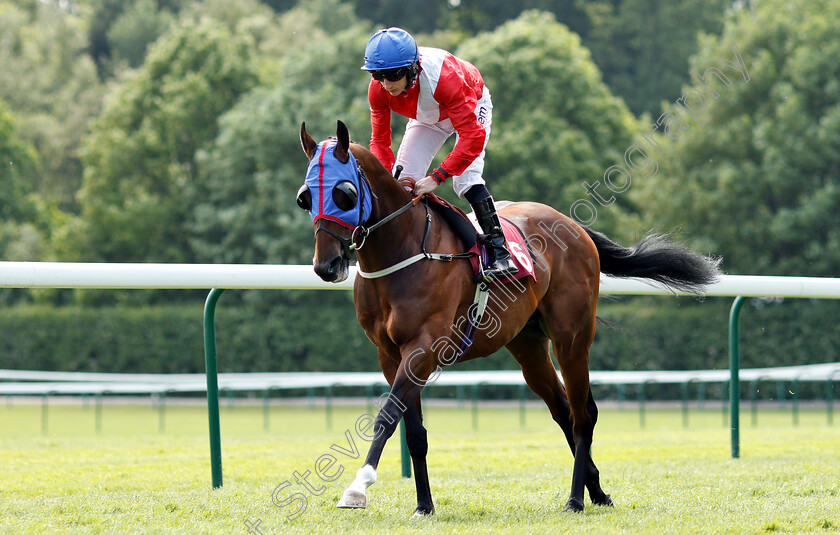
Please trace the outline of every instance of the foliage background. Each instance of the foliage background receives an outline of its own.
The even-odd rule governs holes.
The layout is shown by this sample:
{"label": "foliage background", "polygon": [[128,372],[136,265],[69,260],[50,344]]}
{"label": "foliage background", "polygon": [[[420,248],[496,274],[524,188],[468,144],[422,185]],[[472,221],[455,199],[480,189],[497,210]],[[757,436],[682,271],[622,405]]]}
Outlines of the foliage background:
{"label": "foliage background", "polygon": [[[592,226],[629,245],[650,229],[669,230],[696,250],[722,256],[727,273],[837,276],[840,263],[840,81],[840,4],[826,0],[699,1],[597,0],[472,1],[288,0],[0,0],[0,157],[0,260],[302,264],[311,261],[311,222],[293,203],[305,167],[296,134],[302,120],[318,138],[333,134],[336,118],[346,122],[359,143],[369,139],[365,75],[358,70],[365,41],[376,28],[398,24],[412,31],[422,44],[447,48],[477,64],[493,94],[495,123],[487,160],[487,179],[496,197],[546,202],[565,212],[576,199],[591,199],[582,183],[601,180],[601,194],[610,196],[601,176],[613,165],[627,165],[624,152],[635,144],[646,148],[655,173],[632,173],[632,185],[599,211]],[[203,292],[130,291],[0,290],[0,367],[114,371],[196,371],[202,365],[198,314]],[[350,295],[340,292],[230,292],[220,312],[220,346],[230,345],[224,371],[376,369],[374,352],[355,321]],[[725,368],[725,302],[636,298],[602,302],[598,314],[620,326],[599,330],[591,363],[595,369]],[[744,364],[762,366],[837,360],[837,341],[831,334],[837,304],[790,301],[766,305],[743,319],[756,351]],[[715,66],[732,78],[729,85],[713,82],[719,97],[707,93],[701,123],[690,119],[676,102],[700,85],[688,73]],[[735,44],[749,70],[749,82],[719,61],[732,59]],[[662,122],[676,112],[686,119],[679,136],[669,136]],[[503,352],[473,366],[511,368],[514,362]],[[402,134],[396,125],[394,148]],[[316,339],[299,334],[326,333]]]}

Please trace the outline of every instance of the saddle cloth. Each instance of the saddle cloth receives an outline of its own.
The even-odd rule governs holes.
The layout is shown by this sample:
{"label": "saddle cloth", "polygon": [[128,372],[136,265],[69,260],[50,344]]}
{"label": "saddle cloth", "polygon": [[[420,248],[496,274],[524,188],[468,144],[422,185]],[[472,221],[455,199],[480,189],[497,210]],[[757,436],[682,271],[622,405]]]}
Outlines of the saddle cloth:
{"label": "saddle cloth", "polygon": [[[491,286],[505,283],[529,276],[536,280],[533,253],[519,228],[505,218],[499,217],[511,257],[519,271],[512,277],[494,281]],[[487,261],[486,247],[477,240],[469,250],[477,254],[469,259],[476,277],[480,272],[479,260],[481,254],[482,265],[486,265]],[[477,230],[481,230],[474,213],[469,213],[467,217]]]}

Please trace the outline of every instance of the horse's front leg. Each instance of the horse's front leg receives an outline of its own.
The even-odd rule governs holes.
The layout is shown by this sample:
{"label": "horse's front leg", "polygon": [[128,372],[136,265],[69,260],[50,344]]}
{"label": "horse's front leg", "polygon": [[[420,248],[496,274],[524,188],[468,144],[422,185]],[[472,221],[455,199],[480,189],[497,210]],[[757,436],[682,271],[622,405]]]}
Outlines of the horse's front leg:
{"label": "horse's front leg", "polygon": [[[433,509],[425,467],[425,451],[428,446],[421,446],[417,439],[420,435],[417,426],[419,422],[419,413],[415,406],[415,399],[419,404],[419,396],[424,384],[430,375],[434,361],[424,357],[425,353],[421,348],[401,353],[410,356],[403,359],[400,364],[388,396],[374,420],[371,431],[372,441],[364,464],[358,471],[354,480],[345,491],[337,506],[341,508],[364,508],[367,504],[366,489],[376,481],[376,471],[386,442],[393,435],[400,420],[406,412],[411,414],[407,416],[408,429],[411,438],[409,445],[414,444],[415,451],[412,455],[416,471],[422,472],[424,490],[420,488],[421,483],[418,479],[418,511],[427,514]],[[425,428],[422,435],[425,440]],[[419,355],[423,358],[413,358]],[[421,456],[423,461],[417,461]]]}
{"label": "horse's front leg", "polygon": [[405,414],[407,446],[411,457],[414,470],[417,499],[417,507],[413,516],[417,517],[434,514],[434,506],[431,494],[426,459],[428,449],[427,432],[422,422],[421,396],[417,396],[409,407]]}

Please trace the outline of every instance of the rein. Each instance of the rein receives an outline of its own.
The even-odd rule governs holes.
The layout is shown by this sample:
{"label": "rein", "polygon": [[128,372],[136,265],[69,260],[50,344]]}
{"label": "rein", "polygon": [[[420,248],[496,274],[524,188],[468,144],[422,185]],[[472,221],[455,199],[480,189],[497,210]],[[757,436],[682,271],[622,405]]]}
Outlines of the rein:
{"label": "rein", "polygon": [[[421,197],[416,197],[403,206],[402,207],[369,227],[366,227],[362,224],[358,225],[354,230],[349,241],[354,242],[349,246],[349,250],[354,251],[361,249],[364,245],[367,236],[373,231],[382,226],[383,226],[416,205],[420,198]],[[355,242],[357,234],[362,238],[362,243],[357,245]]]}
{"label": "rein", "polygon": [[[424,235],[421,247],[421,252],[387,268],[373,272],[365,272],[360,269],[357,270],[357,274],[363,278],[370,279],[379,278],[393,273],[411,265],[424,259],[437,260],[448,262],[458,259],[467,259],[472,257],[475,253],[470,252],[464,253],[428,253],[426,250],[426,243],[429,235],[431,224],[431,215],[429,211],[428,203],[424,200],[423,204],[426,212]],[[365,237],[373,230],[383,225],[409,209],[419,201],[420,197],[416,197],[406,205],[391,214],[367,230],[366,228]],[[353,249],[357,250],[361,248],[361,245]]]}

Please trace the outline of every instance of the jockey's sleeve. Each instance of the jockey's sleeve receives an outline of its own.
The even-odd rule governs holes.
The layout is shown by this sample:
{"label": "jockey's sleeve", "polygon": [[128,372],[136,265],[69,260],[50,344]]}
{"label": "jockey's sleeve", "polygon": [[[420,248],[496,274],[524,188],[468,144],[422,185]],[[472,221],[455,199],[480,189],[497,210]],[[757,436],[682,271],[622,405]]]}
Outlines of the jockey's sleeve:
{"label": "jockey's sleeve", "polygon": [[446,157],[438,168],[432,174],[436,181],[441,182],[449,177],[462,174],[475,160],[481,153],[484,148],[486,136],[486,131],[483,125],[479,123],[476,113],[477,100],[474,90],[460,77],[452,76],[439,82],[435,95],[435,99],[446,107],[447,113],[458,135],[458,139],[452,151]]}
{"label": "jockey's sleeve", "polygon": [[381,88],[379,83],[372,79],[368,89],[368,97],[370,108],[371,131],[370,150],[389,171],[394,167],[395,157],[391,148],[392,137],[391,124],[391,112],[388,101],[387,95]]}

